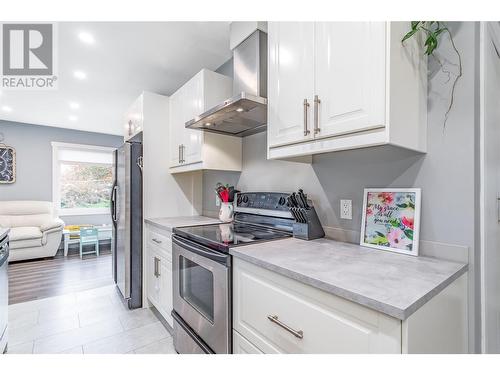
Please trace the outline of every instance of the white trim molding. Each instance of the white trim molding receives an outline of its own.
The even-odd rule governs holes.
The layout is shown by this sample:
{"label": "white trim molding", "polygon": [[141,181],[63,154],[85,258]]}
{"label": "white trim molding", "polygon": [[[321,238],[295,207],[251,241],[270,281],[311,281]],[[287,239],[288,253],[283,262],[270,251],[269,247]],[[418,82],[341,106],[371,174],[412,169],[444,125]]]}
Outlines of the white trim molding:
{"label": "white trim molding", "polygon": [[[57,142],[51,142],[52,148],[52,198],[54,206],[54,209],[58,216],[73,216],[96,215],[101,215],[110,213],[109,208],[68,208],[62,209],[60,206],[61,199],[60,194],[60,185],[59,181],[60,171],[60,166],[64,161],[59,160],[59,150],[76,150],[105,153],[112,153],[116,148],[102,146]],[[102,165],[105,165],[101,163],[95,163],[93,162],[89,164]]]}

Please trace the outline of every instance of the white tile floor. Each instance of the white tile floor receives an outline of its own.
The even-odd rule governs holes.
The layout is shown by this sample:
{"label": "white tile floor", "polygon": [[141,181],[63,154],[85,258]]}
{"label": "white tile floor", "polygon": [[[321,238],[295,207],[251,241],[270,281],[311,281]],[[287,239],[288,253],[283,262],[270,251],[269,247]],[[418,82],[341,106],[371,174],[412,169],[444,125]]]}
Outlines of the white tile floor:
{"label": "white tile floor", "polygon": [[166,354],[175,353],[171,336],[152,311],[146,308],[133,310],[126,309],[118,295],[114,286],[110,286],[91,290],[17,304],[9,306],[9,354],[47,354],[51,353],[72,354]]}

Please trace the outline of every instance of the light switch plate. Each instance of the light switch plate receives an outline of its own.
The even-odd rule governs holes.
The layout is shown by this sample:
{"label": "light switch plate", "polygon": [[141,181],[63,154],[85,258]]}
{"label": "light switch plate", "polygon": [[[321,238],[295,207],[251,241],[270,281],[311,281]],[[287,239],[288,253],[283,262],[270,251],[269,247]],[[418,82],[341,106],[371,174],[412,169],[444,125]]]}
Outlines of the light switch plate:
{"label": "light switch plate", "polygon": [[340,200],[340,218],[343,219],[352,220],[352,200]]}

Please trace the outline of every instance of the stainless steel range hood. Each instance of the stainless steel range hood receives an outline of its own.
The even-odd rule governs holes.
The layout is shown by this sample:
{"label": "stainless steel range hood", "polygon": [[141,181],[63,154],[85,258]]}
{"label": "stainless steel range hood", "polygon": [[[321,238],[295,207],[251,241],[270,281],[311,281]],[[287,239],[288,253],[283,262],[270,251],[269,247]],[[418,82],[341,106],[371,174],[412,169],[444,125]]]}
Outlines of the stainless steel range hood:
{"label": "stainless steel range hood", "polygon": [[186,128],[195,129],[228,135],[241,137],[265,131],[267,126],[267,34],[257,29],[246,39],[233,50],[234,75],[233,80],[233,97],[228,99],[191,120],[186,123]]}

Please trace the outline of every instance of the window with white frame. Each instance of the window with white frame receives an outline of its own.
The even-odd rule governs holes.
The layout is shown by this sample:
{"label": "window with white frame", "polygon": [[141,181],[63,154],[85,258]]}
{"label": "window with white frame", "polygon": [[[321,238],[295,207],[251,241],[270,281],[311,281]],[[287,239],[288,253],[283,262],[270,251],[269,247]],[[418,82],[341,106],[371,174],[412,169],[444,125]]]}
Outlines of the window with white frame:
{"label": "window with white frame", "polygon": [[86,145],[52,142],[53,154],[53,200],[59,215],[71,215],[104,214],[110,212],[110,197],[113,181],[113,148]]}

